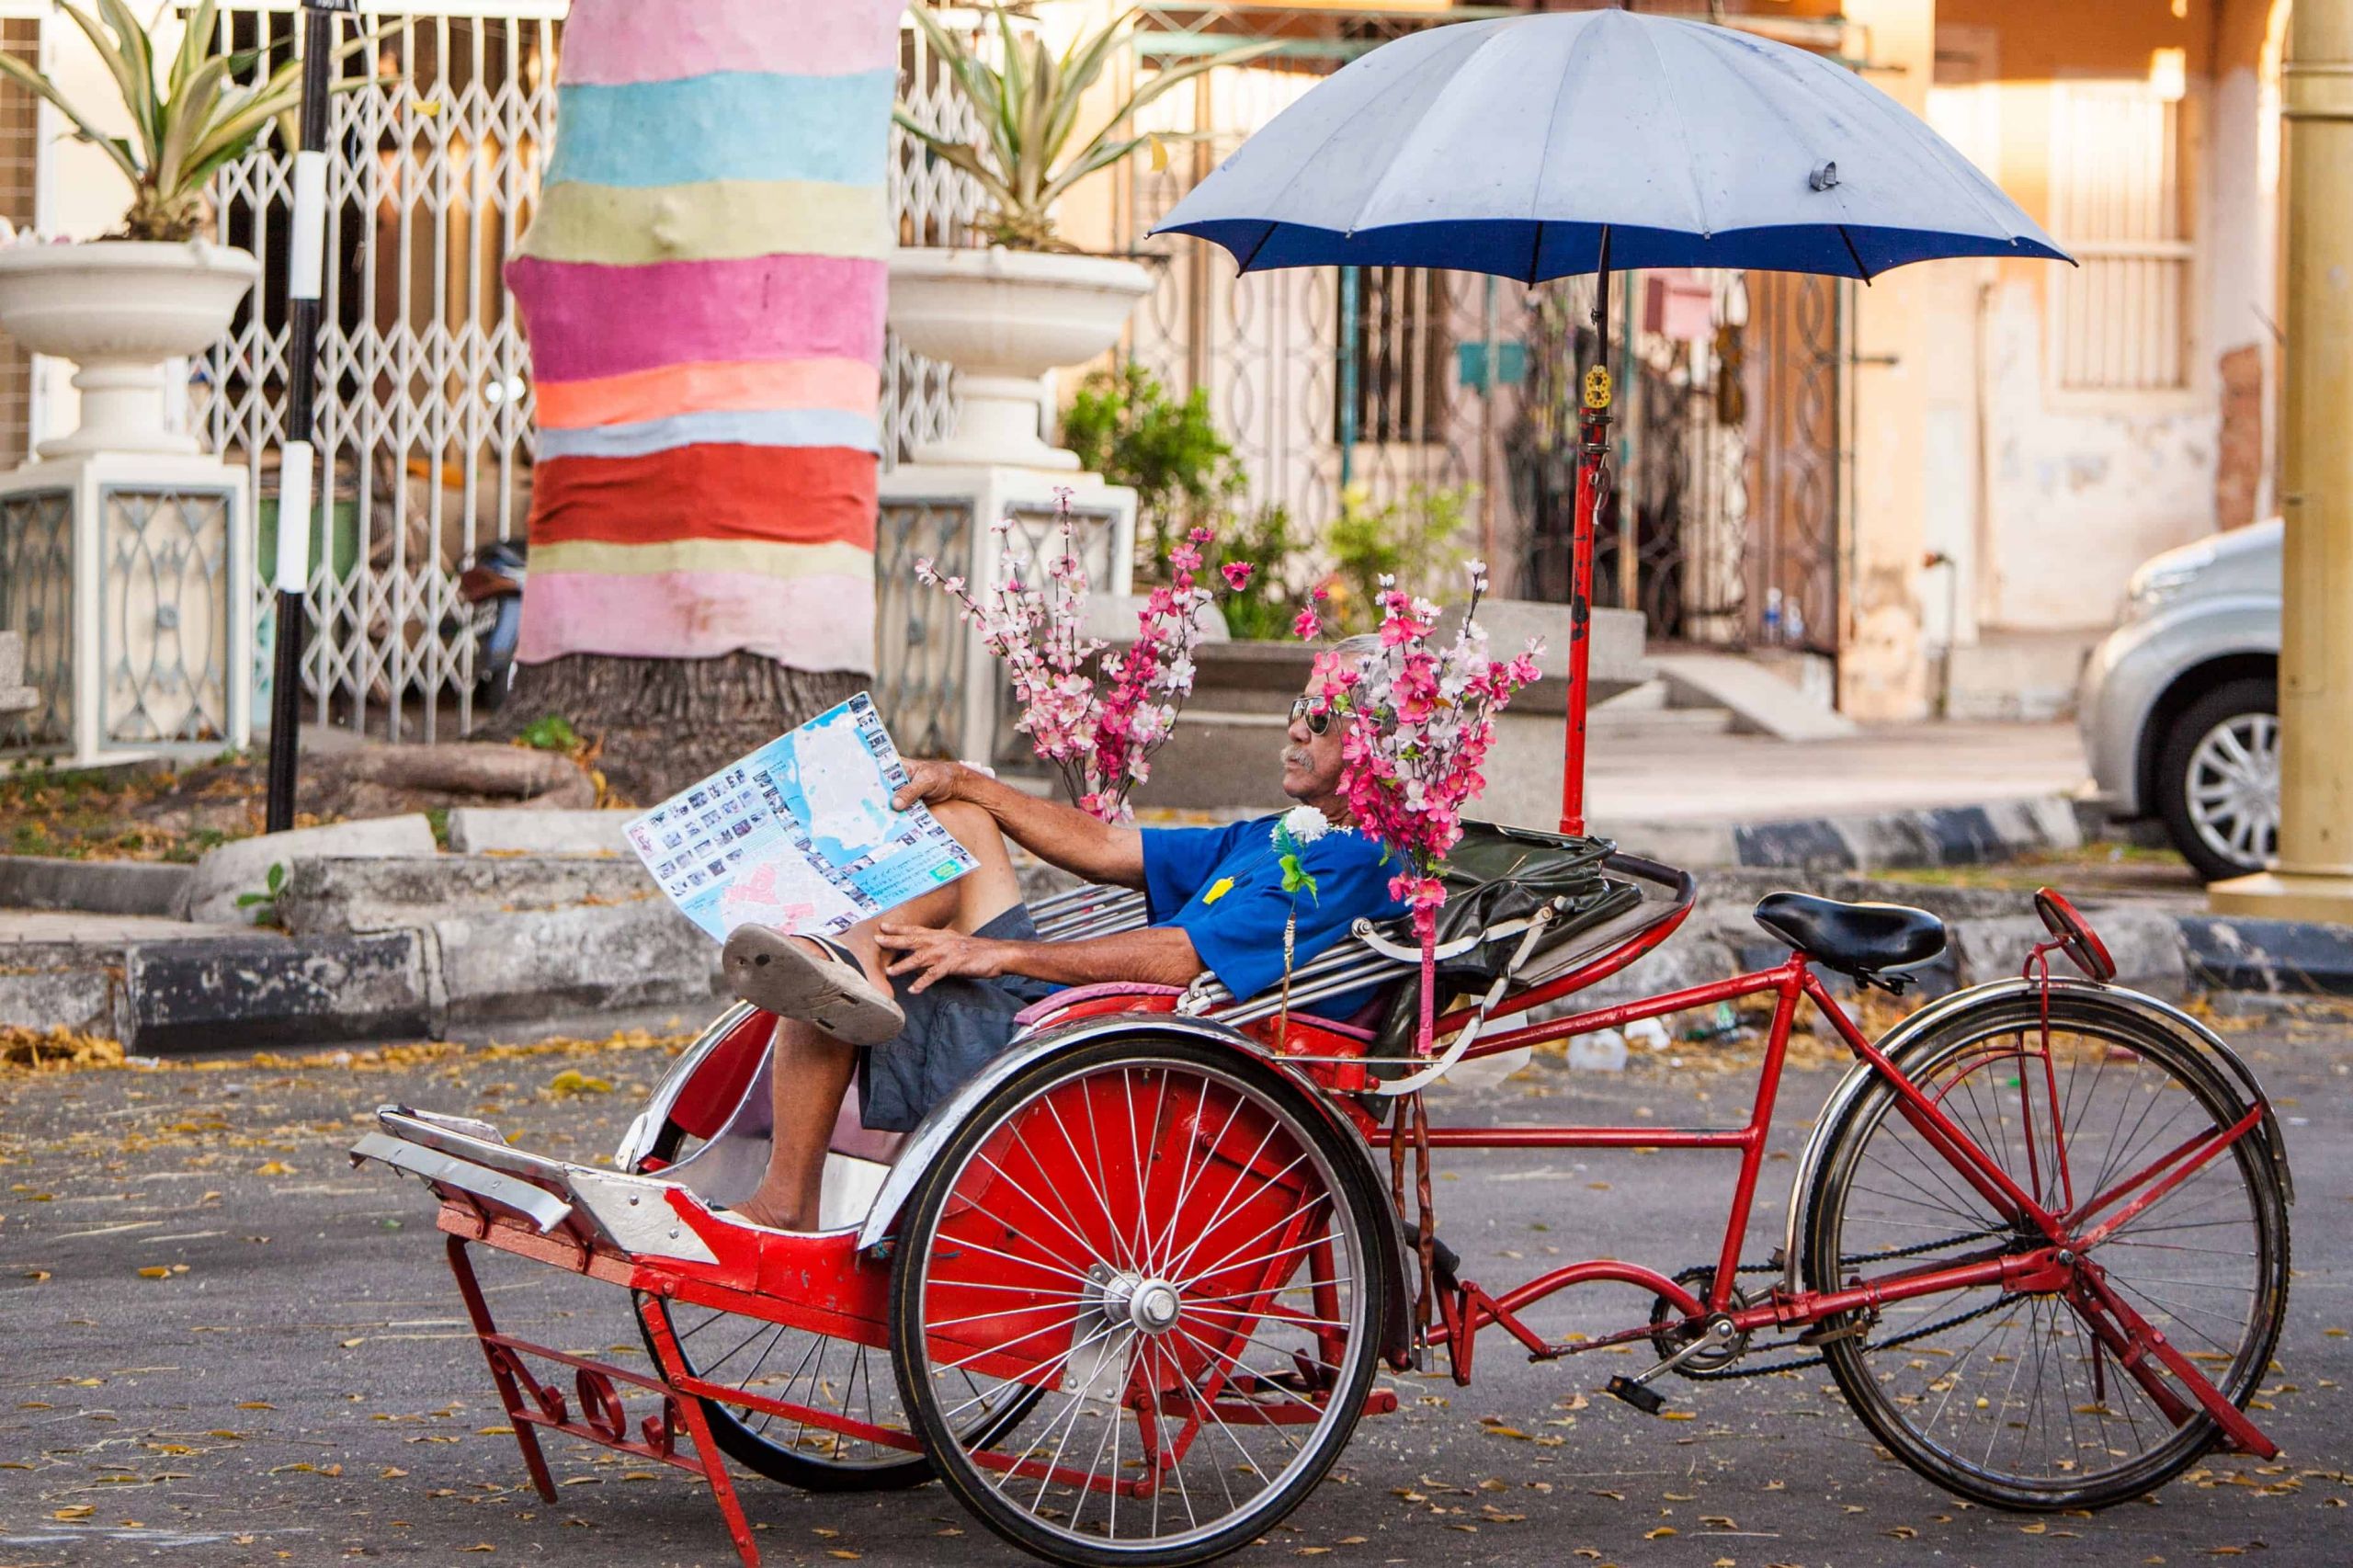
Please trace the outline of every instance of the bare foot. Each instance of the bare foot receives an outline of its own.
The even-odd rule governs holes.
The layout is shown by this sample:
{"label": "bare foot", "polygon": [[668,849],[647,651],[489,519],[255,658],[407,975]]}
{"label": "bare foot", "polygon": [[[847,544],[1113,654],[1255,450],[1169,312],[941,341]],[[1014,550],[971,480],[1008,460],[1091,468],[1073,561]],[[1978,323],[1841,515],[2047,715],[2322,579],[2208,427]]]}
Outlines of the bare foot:
{"label": "bare foot", "polygon": [[783,1232],[806,1233],[817,1230],[815,1216],[800,1212],[785,1203],[770,1201],[764,1195],[756,1193],[751,1199],[731,1207],[727,1211],[733,1217],[756,1226]]}

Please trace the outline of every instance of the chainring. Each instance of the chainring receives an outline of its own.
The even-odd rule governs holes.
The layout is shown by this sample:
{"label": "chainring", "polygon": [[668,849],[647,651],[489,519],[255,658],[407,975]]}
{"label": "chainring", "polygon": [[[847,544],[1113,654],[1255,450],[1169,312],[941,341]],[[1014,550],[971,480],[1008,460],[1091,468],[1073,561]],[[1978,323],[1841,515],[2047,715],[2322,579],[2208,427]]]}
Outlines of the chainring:
{"label": "chainring", "polygon": [[[1666,1297],[1655,1296],[1649,1319],[1654,1328],[1650,1340],[1662,1358],[1670,1357],[1698,1336],[1698,1330],[1688,1324],[1686,1314]],[[1702,1376],[1721,1371],[1739,1360],[1748,1348],[1749,1335],[1741,1331],[1722,1347],[1699,1352],[1674,1369],[1679,1376]],[[1674,1277],[1675,1282],[1703,1301],[1711,1296],[1714,1268],[1705,1265],[1688,1267]],[[1752,1304],[1751,1299],[1735,1283],[1725,1310],[1742,1312]]]}

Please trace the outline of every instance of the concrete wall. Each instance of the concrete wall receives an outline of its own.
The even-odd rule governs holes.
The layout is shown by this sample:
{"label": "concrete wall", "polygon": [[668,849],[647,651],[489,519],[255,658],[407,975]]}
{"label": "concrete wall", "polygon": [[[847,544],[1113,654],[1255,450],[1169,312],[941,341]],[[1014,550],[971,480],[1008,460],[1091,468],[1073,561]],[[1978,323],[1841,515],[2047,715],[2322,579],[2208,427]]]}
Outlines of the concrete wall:
{"label": "concrete wall", "polygon": [[[1864,721],[1915,718],[1927,711],[1928,687],[1921,606],[1925,531],[1930,480],[1924,458],[1936,287],[1930,267],[1912,267],[1884,275],[1857,293],[1853,344],[1855,407],[1851,529],[1845,572],[1847,623],[1839,673],[1841,710]],[[1853,0],[1844,9],[1861,39],[1872,82],[1916,114],[1924,112],[1934,73],[1936,0]]]}
{"label": "concrete wall", "polygon": [[[2108,0],[2097,6],[2052,6],[2037,0],[1941,0],[1940,28],[1974,31],[1996,40],[1997,160],[1988,170],[2039,219],[2051,218],[2054,83],[2085,79],[2150,79],[2162,50],[2181,51],[2180,179],[2186,232],[2193,243],[2186,386],[2177,392],[2089,392],[2059,389],[2052,360],[2056,269],[2004,264],[1986,302],[1982,369],[1988,395],[1990,461],[1986,464],[1976,608],[1987,627],[2032,631],[2105,627],[2131,569],[2152,552],[2268,511],[2268,420],[2261,416],[2273,297],[2276,171],[2267,174],[2262,146],[2276,131],[2276,108],[2268,115],[2257,60],[2268,8],[2256,0],[2210,0],[2176,8],[2170,0]],[[2236,504],[2218,517],[2225,358],[2256,349],[2253,403],[2236,428]]]}

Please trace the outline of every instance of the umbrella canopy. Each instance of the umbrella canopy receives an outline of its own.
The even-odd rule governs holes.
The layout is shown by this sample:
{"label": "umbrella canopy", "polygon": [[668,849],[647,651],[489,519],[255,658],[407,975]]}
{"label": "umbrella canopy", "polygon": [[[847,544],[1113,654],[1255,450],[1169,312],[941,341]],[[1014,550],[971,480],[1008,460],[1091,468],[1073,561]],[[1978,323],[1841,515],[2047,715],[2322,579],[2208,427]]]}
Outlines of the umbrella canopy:
{"label": "umbrella canopy", "polygon": [[1180,202],[1155,232],[1201,236],[1233,253],[1244,272],[1283,267],[1402,265],[1479,271],[1535,281],[1598,269],[1605,228],[1611,268],[1733,267],[1869,278],[1903,264],[1948,256],[2020,256],[2069,259],[2002,190],[1913,114],[1845,67],[1800,50],[1699,21],[1605,10],[1543,14],[1435,28],[1374,50],[1310,92],[1258,132]]}

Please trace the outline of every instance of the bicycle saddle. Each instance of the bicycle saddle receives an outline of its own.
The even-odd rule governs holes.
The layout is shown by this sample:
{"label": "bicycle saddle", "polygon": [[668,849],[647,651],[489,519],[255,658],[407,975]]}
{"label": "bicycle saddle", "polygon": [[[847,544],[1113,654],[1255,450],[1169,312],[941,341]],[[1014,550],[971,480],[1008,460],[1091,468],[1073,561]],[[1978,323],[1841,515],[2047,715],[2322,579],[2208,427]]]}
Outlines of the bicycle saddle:
{"label": "bicycle saddle", "polygon": [[1860,979],[1879,980],[1884,971],[1902,969],[1935,958],[1947,949],[1947,932],[1941,920],[1927,912],[1907,906],[1873,903],[1849,903],[1796,892],[1781,892],[1767,895],[1755,906],[1754,918],[1765,931],[1829,968]]}

